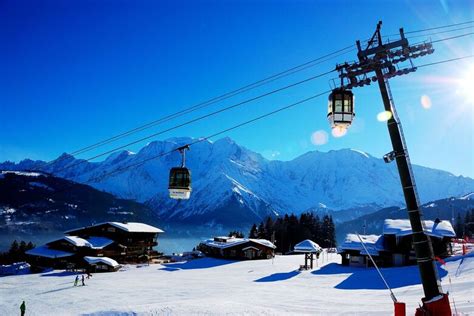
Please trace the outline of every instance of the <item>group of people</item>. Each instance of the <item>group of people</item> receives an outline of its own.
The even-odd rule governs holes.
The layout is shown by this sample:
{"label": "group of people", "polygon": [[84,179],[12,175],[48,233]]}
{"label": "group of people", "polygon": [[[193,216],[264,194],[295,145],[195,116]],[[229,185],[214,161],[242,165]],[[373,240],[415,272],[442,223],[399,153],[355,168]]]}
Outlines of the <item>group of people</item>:
{"label": "group of people", "polygon": [[[76,275],[75,281],[74,282],[74,286],[78,286],[79,280],[79,275]],[[84,275],[81,275],[82,286],[85,286],[85,279]],[[87,272],[87,277],[85,278],[89,279],[92,275],[91,276],[90,272]]]}

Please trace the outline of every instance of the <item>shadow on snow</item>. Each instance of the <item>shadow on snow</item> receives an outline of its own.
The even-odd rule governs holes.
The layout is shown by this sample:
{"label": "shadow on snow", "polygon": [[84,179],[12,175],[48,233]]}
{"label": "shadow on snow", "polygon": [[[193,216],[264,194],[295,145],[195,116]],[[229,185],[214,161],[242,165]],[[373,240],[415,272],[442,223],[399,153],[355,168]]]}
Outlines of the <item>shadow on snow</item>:
{"label": "shadow on snow", "polygon": [[60,271],[62,272],[45,273],[41,274],[41,277],[57,277],[74,276],[82,274],[78,272],[66,271]]}
{"label": "shadow on snow", "polygon": [[253,282],[269,282],[282,281],[290,279],[296,276],[301,273],[300,272],[296,270],[294,271],[282,273],[276,273],[256,280]]}
{"label": "shadow on snow", "polygon": [[176,263],[164,264],[165,267],[158,270],[168,271],[171,272],[175,271],[184,270],[203,269],[216,267],[233,263],[238,261],[220,259],[205,257],[207,258],[195,259],[189,261]]}
{"label": "shadow on snow", "polygon": [[[385,290],[386,287],[375,268],[349,267],[334,263],[331,263],[311,273],[315,275],[351,274],[349,277],[334,287],[340,289],[352,290],[353,289],[362,289]],[[391,288],[398,288],[413,285],[421,284],[418,267],[416,266],[407,266],[403,267],[381,268],[380,270],[382,274]],[[447,275],[447,271],[441,268],[439,263],[437,263],[438,271],[439,275],[441,278]]]}

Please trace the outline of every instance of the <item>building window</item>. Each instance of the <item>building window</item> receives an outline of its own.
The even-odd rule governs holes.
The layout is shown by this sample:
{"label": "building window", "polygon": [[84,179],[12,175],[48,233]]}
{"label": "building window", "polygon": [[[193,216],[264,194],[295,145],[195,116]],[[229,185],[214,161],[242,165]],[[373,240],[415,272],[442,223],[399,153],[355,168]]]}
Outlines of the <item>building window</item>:
{"label": "building window", "polygon": [[108,227],[107,230],[109,232],[114,232],[117,230],[113,227]]}

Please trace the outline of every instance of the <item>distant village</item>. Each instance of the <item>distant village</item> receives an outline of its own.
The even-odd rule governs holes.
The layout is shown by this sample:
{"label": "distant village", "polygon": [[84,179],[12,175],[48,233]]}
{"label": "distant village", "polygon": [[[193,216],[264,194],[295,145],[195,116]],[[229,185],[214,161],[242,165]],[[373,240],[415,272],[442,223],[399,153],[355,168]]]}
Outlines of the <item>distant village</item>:
{"label": "distant village", "polygon": [[[409,219],[388,219],[384,221],[382,235],[368,235],[348,234],[343,243],[336,248],[335,241],[326,240],[323,248],[317,241],[308,238],[297,241],[283,253],[277,252],[279,240],[276,233],[264,229],[284,224],[285,218],[279,222],[271,222],[252,227],[249,238],[245,238],[242,233],[232,232],[227,236],[216,236],[203,241],[192,250],[179,256],[166,256],[156,250],[159,246],[158,237],[165,232],[161,229],[144,223],[130,222],[106,222],[69,230],[57,239],[25,251],[26,261],[31,267],[31,272],[40,271],[49,268],[81,271],[89,273],[118,271],[124,264],[161,263],[199,258],[205,256],[234,260],[270,260],[277,254],[304,254],[304,260],[298,269],[313,269],[314,263],[325,247],[329,252],[337,252],[341,257],[341,264],[359,267],[369,267],[375,264],[382,267],[399,266],[417,264],[412,239],[412,233]],[[440,260],[454,254],[453,245],[456,235],[451,223],[445,220],[424,221],[425,231],[432,241],[435,257]],[[303,225],[314,222],[314,218],[307,216],[301,221]],[[301,228],[296,227],[299,231],[301,237]],[[287,222],[294,221],[287,218]],[[321,234],[322,230],[315,233]]]}

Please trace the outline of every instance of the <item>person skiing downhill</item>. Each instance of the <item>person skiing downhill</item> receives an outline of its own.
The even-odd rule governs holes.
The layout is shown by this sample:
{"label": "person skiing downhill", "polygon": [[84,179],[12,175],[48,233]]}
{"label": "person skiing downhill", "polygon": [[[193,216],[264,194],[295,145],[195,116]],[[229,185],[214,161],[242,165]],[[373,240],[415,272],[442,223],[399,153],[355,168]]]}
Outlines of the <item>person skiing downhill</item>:
{"label": "person skiing downhill", "polygon": [[24,316],[25,315],[26,307],[25,302],[24,300],[20,306],[21,316]]}
{"label": "person skiing downhill", "polygon": [[85,279],[83,274],[82,277],[82,286],[85,286]]}
{"label": "person skiing downhill", "polygon": [[79,277],[78,275],[77,275],[74,282],[74,286],[77,286],[78,285]]}

